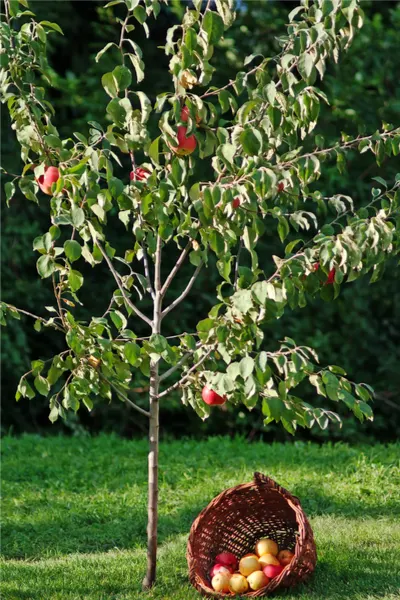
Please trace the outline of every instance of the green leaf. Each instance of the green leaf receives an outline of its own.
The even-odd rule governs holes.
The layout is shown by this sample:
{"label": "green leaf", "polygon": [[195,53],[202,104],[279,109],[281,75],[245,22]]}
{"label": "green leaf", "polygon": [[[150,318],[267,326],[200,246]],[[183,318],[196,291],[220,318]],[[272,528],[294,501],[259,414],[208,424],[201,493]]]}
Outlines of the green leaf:
{"label": "green leaf", "polygon": [[48,146],[51,148],[59,149],[63,147],[61,141],[58,136],[51,134],[49,135],[44,136],[44,139]]}
{"label": "green leaf", "polygon": [[37,270],[41,278],[46,278],[52,275],[55,269],[54,262],[53,258],[47,254],[40,257],[37,262]]}
{"label": "green leaf", "polygon": [[253,358],[249,356],[245,356],[240,362],[239,367],[240,374],[245,381],[249,376],[249,375],[253,373],[255,363]]}
{"label": "green leaf", "polygon": [[7,182],[5,185],[5,189],[7,205],[9,204],[9,202],[15,194],[16,188],[13,182]]}
{"label": "green leaf", "polygon": [[37,375],[34,381],[34,385],[36,389],[41,395],[46,396],[47,396],[50,390],[50,385],[46,378],[40,375]]}
{"label": "green leaf", "polygon": [[110,72],[103,75],[101,81],[103,87],[108,95],[112,98],[116,98],[118,95],[118,91],[116,82],[112,73]]}
{"label": "green leaf", "polygon": [[122,91],[126,89],[131,85],[132,81],[132,75],[130,69],[123,65],[119,65],[112,71],[112,75],[114,78],[118,91]]}
{"label": "green leaf", "polygon": [[127,328],[127,320],[125,316],[120,311],[116,310],[115,311],[111,311],[110,315],[111,319],[118,330]]}
{"label": "green leaf", "polygon": [[141,121],[142,123],[146,123],[151,113],[152,109],[152,105],[148,97],[144,92],[138,91],[137,90],[136,94],[139,98],[139,99],[141,106],[142,116]]}
{"label": "green leaf", "polygon": [[73,240],[67,240],[64,244],[64,250],[67,257],[71,262],[73,262],[79,259],[81,255],[82,251],[82,249],[80,245],[77,241]]}
{"label": "green leaf", "polygon": [[137,56],[130,53],[128,55],[131,61],[136,73],[137,81],[139,84],[144,78],[144,64],[142,60],[138,57]]}
{"label": "green leaf", "polygon": [[49,420],[53,423],[58,420],[59,415],[59,411],[57,406],[54,406],[51,410],[49,414]]}
{"label": "green leaf", "polygon": [[69,285],[73,293],[74,292],[75,292],[81,288],[83,284],[84,280],[84,279],[80,272],[79,272],[75,270],[71,270],[68,275],[68,279]]}
{"label": "green leaf", "polygon": [[139,360],[140,356],[140,346],[134,342],[130,342],[124,345],[124,355],[126,359],[132,366],[136,366]]}
{"label": "green leaf", "polygon": [[286,218],[284,217],[279,217],[278,232],[281,241],[283,242],[289,233],[290,231],[289,224]]}
{"label": "green leaf", "polygon": [[62,30],[58,24],[53,22],[51,22],[44,20],[46,21],[41,21],[40,24],[49,28],[56,31],[61,34],[64,35]]}
{"label": "green leaf", "polygon": [[74,205],[71,210],[72,222],[74,226],[74,227],[79,228],[82,226],[85,220],[85,214],[83,209]]}
{"label": "green leaf", "polygon": [[118,198],[122,193],[125,187],[123,182],[119,179],[115,177],[111,177],[108,182],[108,185],[110,192],[114,198]]}
{"label": "green leaf", "polygon": [[134,8],[133,13],[134,16],[140,24],[142,24],[146,21],[147,15],[145,10],[143,6],[139,5]]}
{"label": "green leaf", "polygon": [[[264,414],[270,418],[278,422],[284,412],[285,408],[283,403],[281,399],[277,396],[277,392],[274,390],[268,390],[271,395],[268,397],[263,399],[263,403],[262,408]],[[271,394],[273,392],[276,394],[274,395]]]}
{"label": "green leaf", "polygon": [[233,164],[236,151],[236,147],[229,143],[225,143],[227,144],[222,144],[218,150],[223,160],[227,165],[228,166]]}
{"label": "green leaf", "polygon": [[240,142],[242,146],[245,153],[253,156],[258,155],[262,147],[262,137],[259,131],[254,128],[246,128],[240,135]]}
{"label": "green leaf", "polygon": [[160,136],[159,136],[152,142],[148,150],[148,155],[155,165],[159,165],[159,144]]}
{"label": "green leaf", "polygon": [[100,58],[105,54],[110,47],[115,46],[116,46],[116,44],[112,42],[110,42],[106,44],[106,45],[103,49],[99,51],[95,58],[95,62],[99,62]]}
{"label": "green leaf", "polygon": [[314,60],[311,54],[306,52],[301,55],[297,67],[300,74],[304,80],[308,82],[310,78],[313,71],[314,65]]}
{"label": "green leaf", "polygon": [[224,24],[222,19],[218,13],[208,10],[207,11],[202,22],[202,28],[207,34],[209,43],[213,45],[217,43],[223,35],[224,31]]}

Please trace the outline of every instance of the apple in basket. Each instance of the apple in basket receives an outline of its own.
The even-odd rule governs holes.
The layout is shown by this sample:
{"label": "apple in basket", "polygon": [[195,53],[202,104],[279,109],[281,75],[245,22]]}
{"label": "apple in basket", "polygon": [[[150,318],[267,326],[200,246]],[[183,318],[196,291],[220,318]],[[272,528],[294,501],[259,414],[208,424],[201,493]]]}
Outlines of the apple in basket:
{"label": "apple in basket", "polygon": [[294,556],[293,552],[289,550],[281,550],[278,554],[277,558],[279,559],[281,565],[284,566],[289,565],[292,560]]}
{"label": "apple in basket", "polygon": [[233,568],[227,565],[225,565],[217,563],[212,568],[210,572],[210,574],[211,580],[216,574],[221,573],[230,577],[231,574],[233,574],[234,570]]}
{"label": "apple in basket", "polygon": [[239,570],[241,574],[247,577],[248,576],[255,571],[261,571],[261,567],[258,558],[255,554],[249,554],[242,557],[239,563]]}
{"label": "apple in basket", "polygon": [[228,567],[232,567],[231,568],[233,572],[236,568],[238,563],[238,561],[235,555],[229,552],[222,552],[216,556],[215,561],[216,564],[220,564]]}
{"label": "apple in basket", "polygon": [[255,552],[259,557],[263,555],[268,553],[276,556],[279,550],[278,546],[276,542],[268,538],[261,538],[257,543],[255,548]]}
{"label": "apple in basket", "polygon": [[212,579],[211,584],[214,590],[218,592],[226,592],[230,591],[230,583],[231,575],[230,573],[227,575],[221,572],[218,572]]}
{"label": "apple in basket", "polygon": [[242,574],[238,573],[234,573],[231,577],[229,581],[229,589],[232,593],[237,594],[242,594],[248,591],[249,585],[247,579]]}
{"label": "apple in basket", "polygon": [[259,557],[259,562],[261,566],[261,568],[263,568],[268,565],[274,565],[278,566],[281,564],[277,557],[272,554],[268,553],[266,553]]}
{"label": "apple in basket", "polygon": [[266,576],[271,579],[277,576],[283,571],[284,567],[280,565],[266,565],[268,566],[264,567],[263,571]]}
{"label": "apple in basket", "polygon": [[270,580],[263,572],[264,571],[254,571],[254,572],[250,574],[247,578],[248,583],[251,590],[255,591],[260,589],[264,587],[268,584]]}

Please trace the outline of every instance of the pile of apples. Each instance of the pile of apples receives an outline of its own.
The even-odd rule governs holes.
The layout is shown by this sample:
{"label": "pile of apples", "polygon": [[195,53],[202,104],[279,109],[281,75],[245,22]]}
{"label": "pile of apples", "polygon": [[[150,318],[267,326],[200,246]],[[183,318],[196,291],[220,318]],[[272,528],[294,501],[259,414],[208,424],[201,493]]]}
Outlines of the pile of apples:
{"label": "pile of apples", "polygon": [[294,556],[293,552],[287,549],[279,550],[278,544],[270,538],[262,538],[256,544],[254,553],[247,554],[238,560],[236,556],[229,552],[223,552],[217,555],[215,559],[215,563],[210,572],[211,584],[214,590],[218,592],[237,594],[243,594],[249,591],[254,591],[259,590],[267,585],[273,578],[278,576],[283,570],[292,560]]}

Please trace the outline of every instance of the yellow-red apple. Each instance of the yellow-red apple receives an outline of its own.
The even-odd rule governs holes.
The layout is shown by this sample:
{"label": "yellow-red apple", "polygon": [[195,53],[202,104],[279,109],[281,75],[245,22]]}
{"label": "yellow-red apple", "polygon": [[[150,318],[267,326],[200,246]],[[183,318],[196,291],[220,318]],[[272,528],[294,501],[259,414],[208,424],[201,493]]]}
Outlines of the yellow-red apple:
{"label": "yellow-red apple", "polygon": [[277,555],[279,550],[278,546],[275,541],[268,538],[261,538],[257,543],[255,547],[255,552],[257,556],[261,556],[268,553],[272,554],[275,556]]}
{"label": "yellow-red apple", "polygon": [[239,565],[239,570],[241,574],[247,577],[254,571],[260,571],[261,567],[258,558],[255,554],[248,554],[241,558]]}
{"label": "yellow-red apple", "polygon": [[250,588],[255,591],[260,589],[264,587],[268,584],[270,580],[263,572],[264,571],[254,571],[254,572],[250,574],[247,578],[248,583]]}
{"label": "yellow-red apple", "polygon": [[150,175],[151,173],[145,169],[141,167],[137,167],[135,170],[131,171],[130,176],[130,180],[133,181],[146,181]]}
{"label": "yellow-red apple", "polygon": [[289,565],[292,560],[294,556],[293,552],[289,550],[281,550],[278,554],[277,558],[279,559],[281,565],[284,566]]}
{"label": "yellow-red apple", "polygon": [[234,573],[231,577],[229,581],[229,590],[235,594],[242,594],[248,591],[249,585],[247,579],[243,575],[239,573]]}
{"label": "yellow-red apple", "polygon": [[228,565],[224,565],[219,563],[216,563],[212,568],[210,572],[210,577],[213,578],[216,574],[221,573],[229,576],[234,573],[234,568]]}
{"label": "yellow-red apple", "polygon": [[230,582],[231,574],[227,575],[222,573],[217,573],[212,579],[211,584],[214,590],[218,592],[228,592],[230,589]]}
{"label": "yellow-red apple", "polygon": [[281,563],[280,562],[277,557],[270,553],[266,553],[259,557],[259,562],[262,567],[262,568],[270,564],[274,565],[278,565]]}

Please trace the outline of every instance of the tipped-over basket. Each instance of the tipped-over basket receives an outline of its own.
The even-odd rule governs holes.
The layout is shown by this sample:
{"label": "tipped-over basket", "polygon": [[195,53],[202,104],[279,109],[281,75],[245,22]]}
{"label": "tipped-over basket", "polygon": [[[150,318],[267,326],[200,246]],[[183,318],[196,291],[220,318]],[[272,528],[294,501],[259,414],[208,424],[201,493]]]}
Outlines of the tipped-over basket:
{"label": "tipped-over basket", "polygon": [[187,553],[190,581],[197,590],[207,596],[226,597],[232,594],[213,591],[211,586],[210,571],[218,554],[223,551],[229,551],[239,558],[248,553],[253,553],[257,541],[264,536],[277,542],[279,549],[290,549],[295,555],[290,564],[285,567],[281,574],[271,580],[269,584],[260,590],[247,592],[247,597],[256,597],[269,595],[278,588],[292,587],[306,580],[314,570],[317,558],[312,529],[298,499],[271,479],[259,473],[255,473],[253,482],[242,484],[224,491],[211,501],[209,505],[200,513],[192,525],[188,542]]}

